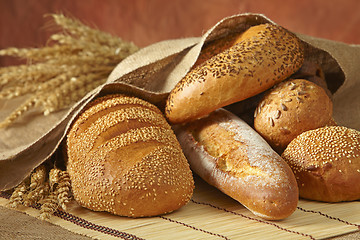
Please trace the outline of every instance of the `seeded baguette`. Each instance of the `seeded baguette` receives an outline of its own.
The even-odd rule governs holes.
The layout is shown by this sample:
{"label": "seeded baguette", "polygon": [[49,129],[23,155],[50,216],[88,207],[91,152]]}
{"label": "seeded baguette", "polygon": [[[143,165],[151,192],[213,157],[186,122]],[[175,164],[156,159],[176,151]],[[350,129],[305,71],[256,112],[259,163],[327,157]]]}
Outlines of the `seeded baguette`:
{"label": "seeded baguette", "polygon": [[67,167],[72,184],[72,189],[75,199],[80,205],[95,211],[106,211],[116,215],[135,217],[153,216],[170,212],[175,210],[186,204],[192,196],[194,185],[191,171],[175,135],[160,110],[152,104],[137,98],[120,95],[110,95],[95,100],[76,120],[68,134],[67,141],[67,154],[68,158]]}
{"label": "seeded baguette", "polygon": [[260,135],[242,120],[228,111],[223,109],[218,109],[206,117],[183,125],[178,125],[174,126],[175,132],[193,171],[211,185],[217,188],[234,199],[238,201],[256,215],[265,219],[274,220],[286,218],[294,212],[297,206],[298,200],[298,188],[294,175],[289,167],[286,163],[266,142]]}
{"label": "seeded baguette", "polygon": [[302,65],[304,58],[303,47],[301,41],[294,35],[279,26],[270,24],[261,24],[250,28],[242,34],[240,38],[234,42],[235,44],[229,48],[217,54],[193,69],[178,83],[170,93],[166,105],[165,112],[166,116],[170,122],[175,124],[190,121],[202,117],[219,108],[254,96],[268,89],[277,83],[282,81],[298,70]]}
{"label": "seeded baguette", "polygon": [[211,58],[238,43],[242,41],[246,35],[247,34],[238,33],[234,33],[218,39],[212,41],[206,44],[203,48],[196,62],[193,67],[194,68],[202,64]]}
{"label": "seeded baguette", "polygon": [[280,83],[270,90],[259,103],[254,115],[254,128],[277,152],[281,154],[289,143],[297,136],[303,132],[325,126],[332,123],[333,104],[331,100],[324,89],[316,84],[303,79],[291,79]]}
{"label": "seeded baguette", "polygon": [[282,155],[292,169],[298,182],[300,197],[313,200],[328,202],[335,202],[359,200],[360,196],[360,132],[356,130],[341,126],[327,126],[302,133],[289,144]]}

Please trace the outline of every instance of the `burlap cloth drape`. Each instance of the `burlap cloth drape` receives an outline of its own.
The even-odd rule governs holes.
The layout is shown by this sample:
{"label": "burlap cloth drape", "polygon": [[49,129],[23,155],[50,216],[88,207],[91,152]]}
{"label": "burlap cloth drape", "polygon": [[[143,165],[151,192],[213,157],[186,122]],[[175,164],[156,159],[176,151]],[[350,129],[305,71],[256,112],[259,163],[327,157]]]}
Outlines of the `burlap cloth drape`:
{"label": "burlap cloth drape", "polygon": [[[187,72],[195,62],[204,43],[232,32],[242,31],[250,26],[272,21],[261,14],[242,14],[229,17],[220,21],[200,37],[170,40],[157,43],[142,49],[121,62],[110,75],[107,82],[88,94],[81,100],[68,109],[63,110],[45,117],[35,110],[28,113],[19,121],[7,129],[0,129],[0,190],[8,189],[14,187],[37,166],[53,154],[63,140],[72,121],[77,115],[84,105],[97,96],[113,92],[121,92],[135,95],[156,104],[162,109],[165,100],[169,92],[174,86]],[[329,87],[333,93],[334,107],[334,118],[340,124],[360,130],[360,76],[358,72],[360,61],[360,46],[341,43],[302,35],[298,35],[306,44],[306,57],[321,65],[325,73]],[[2,119],[19,104],[20,99],[0,102],[0,118]]]}

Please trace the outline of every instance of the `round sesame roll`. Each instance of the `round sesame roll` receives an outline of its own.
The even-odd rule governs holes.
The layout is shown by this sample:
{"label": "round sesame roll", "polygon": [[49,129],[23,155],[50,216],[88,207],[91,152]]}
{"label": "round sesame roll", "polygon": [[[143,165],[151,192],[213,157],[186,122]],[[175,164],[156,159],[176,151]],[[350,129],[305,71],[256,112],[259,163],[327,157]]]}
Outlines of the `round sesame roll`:
{"label": "round sesame roll", "polygon": [[[170,93],[167,100],[165,112],[167,117],[171,123],[181,123],[190,121],[204,116],[219,108],[254,96],[270,88],[274,85],[286,79],[300,68],[304,60],[303,46],[300,40],[293,34],[279,26],[271,24],[263,24],[251,27],[236,39],[230,37],[230,41],[234,42],[233,46],[217,54],[201,64],[192,69],[174,88]],[[211,47],[209,51],[214,51]],[[204,48],[203,52],[208,49]]]}
{"label": "round sesame roll", "polygon": [[97,99],[82,113],[74,123],[68,135],[67,142],[67,152],[68,158],[67,169],[71,178],[73,194],[77,202],[84,207],[97,211],[106,211],[117,215],[135,217],[154,216],[174,211],[187,203],[192,196],[194,184],[192,173],[174,133],[159,109],[147,102],[137,98],[120,95],[112,95]]}
{"label": "round sesame roll", "polygon": [[288,163],[292,169],[296,177],[299,188],[300,197],[308,199],[329,202],[351,201],[360,199],[360,132],[356,130],[341,126],[329,126],[320,128],[302,133],[289,144],[282,155],[282,156]]}

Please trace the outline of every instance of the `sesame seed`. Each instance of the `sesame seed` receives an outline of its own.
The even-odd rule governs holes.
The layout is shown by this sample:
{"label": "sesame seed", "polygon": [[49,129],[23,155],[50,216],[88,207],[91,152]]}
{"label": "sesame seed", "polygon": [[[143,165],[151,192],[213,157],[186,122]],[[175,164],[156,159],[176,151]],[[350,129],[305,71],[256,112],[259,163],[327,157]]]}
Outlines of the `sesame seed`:
{"label": "sesame seed", "polygon": [[[193,187],[192,174],[178,142],[170,126],[160,111],[153,105],[136,98],[119,95],[110,95],[96,100],[81,114],[72,127],[68,135],[68,169],[72,184],[74,195],[78,202],[82,205],[91,209],[111,212],[115,214],[129,216],[140,216],[145,215],[137,210],[136,204],[141,204],[145,205],[148,200],[145,196],[149,196],[153,193],[152,199],[158,200],[159,192],[154,189],[150,188],[150,184],[169,189],[183,189],[179,194],[192,195]],[[134,203],[128,204],[122,196],[123,191],[134,191],[139,197],[139,203]],[[142,149],[144,156],[131,158],[130,152],[138,151],[135,149]],[[120,152],[130,151],[129,156],[122,158]],[[179,198],[180,206],[187,202],[183,198]],[[121,162],[122,168],[113,167]],[[83,176],[81,178],[75,177],[79,175]],[[114,179],[108,179],[109,175]],[[85,200],[81,199],[84,195]]]}

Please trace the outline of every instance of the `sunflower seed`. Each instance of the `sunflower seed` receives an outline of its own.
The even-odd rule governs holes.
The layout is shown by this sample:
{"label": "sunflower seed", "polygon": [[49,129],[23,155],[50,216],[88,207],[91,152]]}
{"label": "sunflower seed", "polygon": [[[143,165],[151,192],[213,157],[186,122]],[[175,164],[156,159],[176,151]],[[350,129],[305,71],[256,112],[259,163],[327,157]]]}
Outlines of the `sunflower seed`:
{"label": "sunflower seed", "polygon": [[260,105],[260,108],[264,107],[265,103],[265,101],[262,101]]}
{"label": "sunflower seed", "polygon": [[286,134],[286,135],[291,133],[290,130],[286,129],[288,128],[283,127],[279,129],[281,130],[280,131],[284,134]]}
{"label": "sunflower seed", "polygon": [[273,118],[269,117],[270,126],[273,127],[274,126],[274,122]]}
{"label": "sunflower seed", "polygon": [[274,118],[277,119],[280,117],[281,113],[281,111],[279,110],[277,110],[274,115]]}

